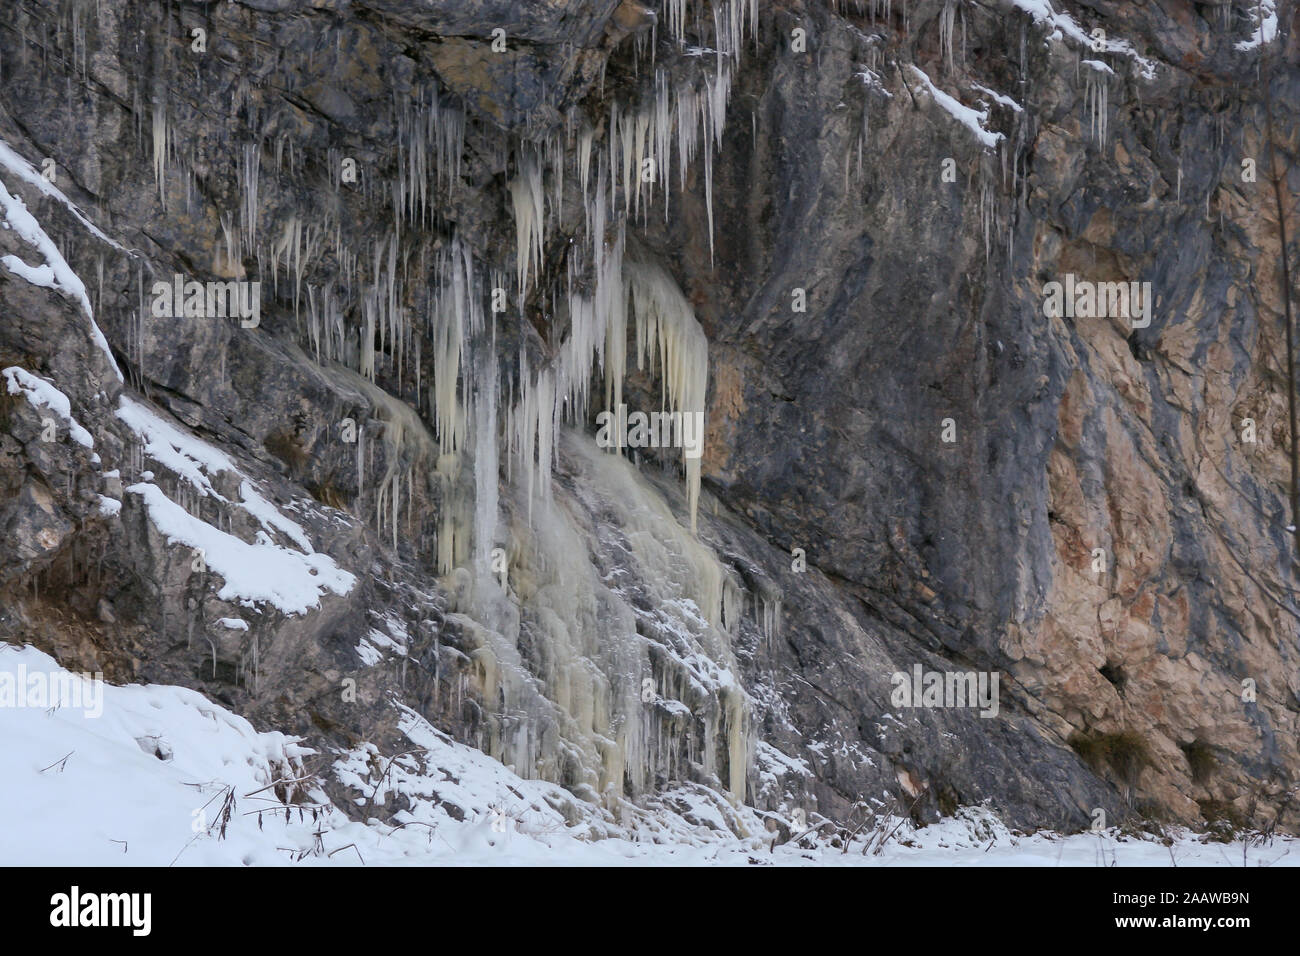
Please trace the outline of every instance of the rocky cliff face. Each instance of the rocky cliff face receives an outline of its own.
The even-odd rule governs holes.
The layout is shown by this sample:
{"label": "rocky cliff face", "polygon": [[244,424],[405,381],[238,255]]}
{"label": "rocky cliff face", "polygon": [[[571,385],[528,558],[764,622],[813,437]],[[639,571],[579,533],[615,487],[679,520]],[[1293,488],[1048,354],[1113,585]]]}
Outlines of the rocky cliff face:
{"label": "rocky cliff face", "polygon": [[[328,755],[318,775],[337,804],[358,815],[425,722],[554,787],[552,806],[604,833],[642,817],[754,833],[895,803],[921,820],[984,802],[1014,826],[1068,829],[1133,816],[1202,824],[1224,819],[1294,828],[1300,682],[1290,522],[1281,253],[1261,102],[1270,84],[1278,164],[1296,152],[1300,77],[1282,4],[1012,0],[667,1],[660,7],[613,0],[245,0],[221,4],[15,0],[0,13],[0,178],[7,230],[0,230],[0,428],[0,635],[113,679],[185,684]],[[618,406],[704,417],[702,459],[630,435],[622,455],[596,447]],[[904,706],[894,676],[917,671],[998,676],[997,707]],[[1050,284],[1112,284],[1120,309],[1050,308]],[[438,771],[409,752],[397,761],[413,775]]]}

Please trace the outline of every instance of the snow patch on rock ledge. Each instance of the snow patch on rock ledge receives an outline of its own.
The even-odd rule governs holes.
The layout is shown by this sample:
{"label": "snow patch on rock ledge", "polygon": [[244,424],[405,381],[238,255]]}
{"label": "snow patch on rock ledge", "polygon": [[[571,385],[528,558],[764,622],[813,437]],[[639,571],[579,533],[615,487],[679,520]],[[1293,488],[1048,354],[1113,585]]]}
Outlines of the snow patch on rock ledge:
{"label": "snow patch on rock ledge", "polygon": [[993,149],[1004,137],[1002,133],[990,131],[983,126],[989,115],[987,110],[979,111],[964,105],[948,94],[939,89],[923,71],[909,63],[908,67],[938,105],[973,132],[986,148]]}
{"label": "snow patch on rock ledge", "polygon": [[59,189],[55,186],[28,161],[14,150],[5,141],[0,141],[0,165],[45,195],[61,203],[92,235],[116,249],[123,252],[127,251],[121,244],[112,239],[103,232]]}
{"label": "snow patch on rock ledge", "polygon": [[1249,39],[1239,42],[1234,47],[1239,51],[1248,51],[1273,42],[1277,35],[1278,29],[1278,19],[1274,0],[1259,0],[1249,6],[1248,13],[1254,22],[1254,29],[1252,35]]}
{"label": "snow patch on rock ledge", "polygon": [[165,495],[156,485],[141,481],[124,490],[142,497],[152,523],[170,543],[180,543],[201,552],[206,565],[225,580],[217,596],[224,601],[245,600],[270,603],[287,615],[303,614],[319,605],[321,597],[327,590],[339,595],[348,594],[356,580],[353,575],[339,568],[329,556],[317,553],[304,553],[275,545],[264,533],[259,532],[257,542],[252,544],[196,518]]}
{"label": "snow patch on rock ledge", "polygon": [[1101,49],[1097,49],[1097,41],[1067,13],[1055,11],[1050,0],[1009,0],[1012,6],[1028,14],[1038,23],[1050,28],[1049,38],[1068,38],[1086,49],[1096,52],[1114,53],[1131,59],[1139,75],[1146,80],[1155,80],[1158,62],[1139,55],[1129,40],[1105,38],[1100,42]]}
{"label": "snow patch on rock ledge", "polygon": [[88,319],[90,336],[94,344],[102,353],[119,381],[124,381],[122,374],[112,354],[106,339],[96,323],[88,296],[83,282],[72,269],[36,219],[27,208],[20,198],[9,193],[4,183],[0,180],[0,213],[6,226],[12,229],[25,242],[35,248],[45,260],[41,266],[32,266],[12,254],[0,258],[1,262],[9,271],[35,286],[51,289],[74,299],[80,304]]}
{"label": "snow patch on rock ledge", "polygon": [[49,382],[19,367],[15,366],[4,369],[2,374],[7,383],[8,391],[11,395],[23,394],[35,408],[47,408],[59,415],[68,427],[70,436],[75,442],[88,449],[93,449],[94,443],[92,436],[72,415],[70,401],[65,393]]}
{"label": "snow patch on rock ledge", "polygon": [[[326,590],[342,596],[352,591],[356,576],[338,567],[332,558],[315,551],[305,530],[264,497],[224,453],[162,419],[156,412],[124,395],[116,415],[140,438],[145,454],[193,488],[202,497],[211,497],[233,508],[240,508],[262,527],[251,544],[190,514],[153,483],[149,472],[141,472],[142,480],[124,490],[142,497],[153,525],[168,539],[202,551],[206,565],[225,579],[218,595],[223,601],[269,602],[286,614],[303,614],[317,606]],[[218,491],[212,479],[226,472],[238,479],[240,502],[233,502]],[[296,546],[292,548],[277,544],[272,536],[277,532]]]}

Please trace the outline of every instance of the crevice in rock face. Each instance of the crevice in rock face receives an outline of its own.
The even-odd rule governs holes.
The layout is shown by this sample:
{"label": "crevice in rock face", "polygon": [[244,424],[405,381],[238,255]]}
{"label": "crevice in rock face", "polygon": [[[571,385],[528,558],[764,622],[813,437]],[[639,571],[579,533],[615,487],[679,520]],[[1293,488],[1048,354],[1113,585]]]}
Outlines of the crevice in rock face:
{"label": "crevice in rock face", "polygon": [[1102,676],[1122,695],[1127,679],[1122,665],[1118,663],[1108,662],[1099,669]]}
{"label": "crevice in rock face", "polygon": [[1189,767],[1192,780],[1198,784],[1206,784],[1213,776],[1219,762],[1213,746],[1200,739],[1180,745]]}

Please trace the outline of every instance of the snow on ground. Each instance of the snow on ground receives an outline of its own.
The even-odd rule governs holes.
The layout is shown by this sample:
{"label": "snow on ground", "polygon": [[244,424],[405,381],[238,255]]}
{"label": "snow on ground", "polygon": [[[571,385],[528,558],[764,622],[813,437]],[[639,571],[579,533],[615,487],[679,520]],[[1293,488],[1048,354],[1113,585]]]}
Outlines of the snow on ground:
{"label": "snow on ground", "polygon": [[[763,835],[741,840],[722,831],[725,813],[698,793],[663,794],[662,806],[625,817],[626,830],[609,826],[609,815],[586,806],[556,786],[524,779],[477,750],[455,743],[404,708],[400,725],[412,745],[409,753],[385,756],[366,744],[345,754],[317,755],[282,733],[256,731],[248,722],[191,690],[167,686],[103,686],[100,707],[50,706],[45,698],[0,699],[0,865],[451,865],[680,865],[963,866],[1242,866],[1242,844],[1203,843],[1184,833],[1170,846],[1116,834],[1015,836],[985,809],[966,808],[939,824],[918,830],[902,821],[878,855],[860,840],[846,853],[828,846],[810,850],[789,844],[770,851]],[[270,785],[332,770],[367,809],[368,825],[348,820],[315,786],[291,783],[289,821],[280,791]],[[24,687],[67,674],[50,657],[34,649],[0,645],[0,681],[25,672]],[[1246,850],[1247,866],[1300,864],[1300,841],[1278,839]],[[692,801],[697,832],[659,830],[674,842],[654,843],[642,819],[670,820],[673,808]],[[411,808],[398,809],[397,794],[406,794]]]}
{"label": "snow on ground", "polygon": [[[304,752],[289,738],[277,733],[258,733],[245,721],[188,689],[163,686],[103,686],[103,714],[97,718],[80,708],[32,706],[0,706],[0,780],[0,865],[167,865],[172,862],[205,865],[275,862],[277,844],[295,846],[309,836],[306,825],[270,825],[260,834],[253,818],[239,815],[259,805],[257,798],[243,798],[291,769]],[[34,649],[0,646],[0,675],[25,668],[28,686],[62,670],[50,657]],[[238,803],[224,842],[194,831],[201,823],[216,823],[225,787],[234,787]]]}

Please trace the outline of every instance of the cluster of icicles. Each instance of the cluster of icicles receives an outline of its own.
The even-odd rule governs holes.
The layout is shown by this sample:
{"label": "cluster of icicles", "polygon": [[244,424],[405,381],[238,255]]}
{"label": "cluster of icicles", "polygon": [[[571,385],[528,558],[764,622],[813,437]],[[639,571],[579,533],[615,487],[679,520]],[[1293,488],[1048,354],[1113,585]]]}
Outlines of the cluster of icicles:
{"label": "cluster of icicles", "polygon": [[[440,487],[437,565],[442,575],[486,567],[498,526],[498,454],[528,503],[527,554],[512,556],[512,574],[533,579],[538,603],[557,562],[564,563],[564,598],[538,616],[549,630],[543,691],[518,657],[520,615],[502,604],[474,608],[483,626],[475,659],[484,700],[497,715],[483,749],[551,780],[573,778],[565,753],[581,752],[589,784],[601,794],[641,790],[652,771],[678,776],[686,763],[725,772],[725,786],[743,800],[753,746],[747,703],[725,634],[737,626],[744,600],[712,552],[695,541],[701,462],[684,456],[690,535],[665,513],[651,520],[630,507],[623,520],[647,522],[636,539],[641,570],[662,585],[665,607],[677,592],[693,599],[703,618],[677,621],[661,638],[670,653],[652,669],[664,700],[692,699],[703,730],[666,734],[641,701],[641,676],[652,668],[628,604],[613,622],[593,615],[598,587],[577,583],[592,572],[582,542],[571,540],[550,504],[561,423],[588,421],[593,380],[603,385],[605,408],[619,408],[630,359],[660,383],[663,412],[705,413],[709,345],[688,300],[666,270],[631,253],[627,230],[661,203],[667,218],[671,182],[684,189],[689,168],[701,160],[712,255],[714,166],[742,44],[756,28],[756,0],[697,4],[667,0],[663,25],[679,44],[709,9],[716,50],[689,50],[701,66],[692,80],[673,82],[664,68],[653,69],[646,103],[612,105],[600,131],[574,114],[561,132],[511,147],[515,175],[507,185],[517,233],[513,276],[479,262],[466,242],[432,238],[459,184],[467,120],[430,85],[394,102],[397,172],[388,180],[344,179],[344,157],[331,150],[328,160],[334,190],[354,189],[391,207],[389,233],[362,250],[345,241],[340,201],[279,215],[273,232],[259,222],[266,176],[304,173],[305,158],[289,138],[246,144],[235,157],[240,198],[236,213],[221,216],[222,244],[212,271],[237,278],[250,257],[280,302],[291,300],[301,342],[335,384],[364,394],[383,427],[356,436],[357,486],[373,490],[375,523],[396,544],[423,480]],[[567,331],[544,362],[521,345],[517,368],[504,375],[497,363],[495,310],[503,288],[517,305],[542,297]],[[179,154],[164,95],[152,102],[153,159],[160,197],[179,174],[187,203],[193,202],[193,175]],[[543,267],[547,245],[564,223],[565,182],[581,199],[580,234],[568,250],[565,275],[548,277]],[[777,624],[778,604],[765,595],[755,606],[769,635]],[[242,85],[231,107],[257,121],[255,100]],[[461,477],[461,455],[472,451],[476,462],[470,487]],[[381,378],[402,395],[414,390],[416,409],[379,387]],[[611,482],[624,481],[617,472],[590,465]],[[516,710],[536,719],[512,723],[504,715]],[[312,281],[322,265],[333,273],[329,281]],[[645,488],[625,486],[626,494],[647,497]],[[383,444],[382,470],[375,475],[378,445]]]}
{"label": "cluster of icicles", "polygon": [[[559,422],[586,420],[589,379],[598,368],[606,381],[606,403],[618,408],[626,369],[629,319],[635,321],[637,367],[661,375],[665,412],[704,412],[708,345],[689,304],[666,272],[624,258],[626,224],[647,216],[658,195],[668,216],[668,187],[674,171],[684,189],[688,168],[701,156],[711,255],[713,246],[713,164],[721,144],[732,80],[746,35],[756,27],[757,0],[734,0],[711,6],[716,48],[700,79],[672,84],[667,69],[656,69],[649,103],[611,106],[603,148],[595,149],[597,130],[571,116],[564,132],[514,147],[515,178],[508,185],[517,231],[513,300],[522,304],[540,278],[543,251],[563,213],[566,168],[576,176],[582,196],[587,244],[577,255],[569,255],[565,300],[551,303],[569,317],[570,332],[558,359],[533,369],[521,352],[515,397],[504,403],[506,445],[532,494],[547,495],[553,463],[554,431]],[[336,205],[312,213],[289,213],[279,234],[265,239],[258,233],[263,144],[247,142],[237,156],[239,217],[222,216],[224,248],[213,268],[220,275],[239,275],[245,255],[252,256],[279,296],[282,268],[303,339],[318,362],[337,363],[374,383],[382,355],[399,392],[414,383],[418,405],[436,424],[437,448],[389,446],[390,459],[403,458],[409,467],[454,454],[463,447],[471,387],[463,375],[472,338],[485,330],[483,303],[506,285],[505,276],[478,268],[469,249],[458,241],[432,248],[421,230],[435,221],[440,197],[449,198],[457,187],[465,133],[465,113],[442,102],[432,84],[393,105],[399,152],[396,177],[381,187],[361,176],[357,186],[369,195],[382,188],[392,209],[391,233],[361,251],[346,243]],[[179,164],[189,202],[192,176],[179,161],[165,96],[155,96],[152,106],[153,162],[161,196]],[[404,477],[389,468],[376,493],[376,523],[396,534],[397,485]],[[701,14],[684,0],[667,0],[667,31],[678,42]],[[299,172],[304,159],[285,136],[274,143],[275,171]],[[698,498],[699,461],[685,460],[692,527]],[[337,263],[336,278],[320,285],[306,280],[314,265],[328,258]],[[248,88],[241,85],[231,109],[256,113]],[[432,348],[433,382],[421,382],[421,353]],[[330,169],[335,189],[342,189],[341,158],[331,152]]]}

